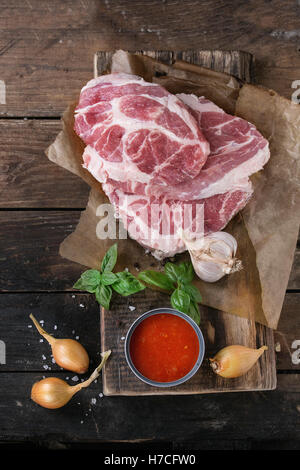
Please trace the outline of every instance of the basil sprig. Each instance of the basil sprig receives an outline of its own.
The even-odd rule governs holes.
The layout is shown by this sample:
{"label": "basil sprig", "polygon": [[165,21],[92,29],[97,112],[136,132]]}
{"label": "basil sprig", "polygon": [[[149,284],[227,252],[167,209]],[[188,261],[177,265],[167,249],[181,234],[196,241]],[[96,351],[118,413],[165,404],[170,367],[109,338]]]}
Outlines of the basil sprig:
{"label": "basil sprig", "polygon": [[173,308],[185,313],[191,317],[197,324],[200,324],[200,312],[198,303],[201,303],[202,299],[201,295],[196,286],[192,284],[194,277],[194,270],[191,262],[182,262],[178,264],[167,262],[164,267],[164,273],[153,270],[147,270],[140,273],[138,278],[150,286],[154,286],[171,293],[172,291],[170,301]]}
{"label": "basil sprig", "polygon": [[129,272],[126,271],[114,273],[112,271],[116,264],[117,258],[117,244],[113,244],[106,253],[102,261],[100,270],[90,269],[82,273],[81,276],[73,286],[74,289],[86,291],[90,293],[94,293],[98,303],[106,309],[109,309],[111,299],[113,290],[123,296],[127,296],[138,292],[145,289],[145,285]]}

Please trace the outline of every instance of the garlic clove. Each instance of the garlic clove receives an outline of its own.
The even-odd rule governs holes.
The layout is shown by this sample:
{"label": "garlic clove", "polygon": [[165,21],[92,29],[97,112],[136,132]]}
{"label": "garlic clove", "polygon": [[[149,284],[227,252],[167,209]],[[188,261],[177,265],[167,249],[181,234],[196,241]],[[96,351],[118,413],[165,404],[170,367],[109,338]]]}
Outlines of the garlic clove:
{"label": "garlic clove", "polygon": [[239,377],[243,375],[249,371],[268,347],[264,346],[258,349],[254,349],[250,348],[240,345],[232,345],[226,347],[222,349],[210,360],[210,364],[214,372],[219,375],[225,378],[234,378]]}
{"label": "garlic clove", "polygon": [[194,258],[191,257],[192,262],[195,272],[198,276],[201,279],[205,281],[210,283],[215,282],[222,278],[224,276],[224,272],[222,267],[218,264],[208,261],[198,261]]}
{"label": "garlic clove", "polygon": [[222,246],[224,251],[228,250],[227,251],[228,255],[235,255],[237,250],[237,242],[235,238],[230,234],[226,232],[222,231],[218,232],[216,232],[208,236],[208,238],[212,239],[219,247],[219,248],[222,252]]}

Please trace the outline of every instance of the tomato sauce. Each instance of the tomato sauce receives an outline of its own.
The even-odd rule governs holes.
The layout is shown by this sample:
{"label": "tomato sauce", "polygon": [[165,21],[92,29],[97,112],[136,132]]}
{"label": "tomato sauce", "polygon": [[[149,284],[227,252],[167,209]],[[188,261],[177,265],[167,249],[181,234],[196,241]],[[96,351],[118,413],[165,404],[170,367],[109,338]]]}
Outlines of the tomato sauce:
{"label": "tomato sauce", "polygon": [[176,315],[159,313],[148,317],[139,324],[135,329],[131,337],[130,344],[130,353],[132,361],[138,371],[144,376],[156,382],[169,382],[177,380],[183,377],[192,369],[196,362],[199,354],[199,343],[197,335],[191,325],[184,319]]}

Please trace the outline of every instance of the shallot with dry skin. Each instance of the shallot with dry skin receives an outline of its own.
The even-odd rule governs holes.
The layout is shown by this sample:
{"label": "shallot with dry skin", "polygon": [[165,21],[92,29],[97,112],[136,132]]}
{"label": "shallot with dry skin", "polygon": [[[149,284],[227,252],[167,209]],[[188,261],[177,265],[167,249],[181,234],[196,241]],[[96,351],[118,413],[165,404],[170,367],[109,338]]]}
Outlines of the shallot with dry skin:
{"label": "shallot with dry skin", "polygon": [[68,403],[75,394],[83,388],[88,387],[93,381],[99,377],[102,368],[111,353],[111,349],[101,354],[102,361],[92,374],[89,379],[74,386],[71,386],[63,380],[55,377],[46,378],[34,384],[31,393],[31,399],[42,407],[50,409],[57,409],[62,407]]}
{"label": "shallot with dry skin", "polygon": [[53,357],[56,363],[61,367],[68,370],[81,374],[85,373],[88,369],[89,365],[89,357],[85,349],[78,341],[71,339],[57,339],[53,337],[44,330],[32,314],[30,314],[30,317],[39,332],[49,343],[51,345]]}
{"label": "shallot with dry skin", "polygon": [[239,377],[243,375],[250,370],[264,352],[269,347],[263,346],[258,349],[254,349],[250,348],[240,345],[232,345],[226,347],[222,349],[210,360],[210,364],[214,372],[219,375],[225,378],[234,378]]}

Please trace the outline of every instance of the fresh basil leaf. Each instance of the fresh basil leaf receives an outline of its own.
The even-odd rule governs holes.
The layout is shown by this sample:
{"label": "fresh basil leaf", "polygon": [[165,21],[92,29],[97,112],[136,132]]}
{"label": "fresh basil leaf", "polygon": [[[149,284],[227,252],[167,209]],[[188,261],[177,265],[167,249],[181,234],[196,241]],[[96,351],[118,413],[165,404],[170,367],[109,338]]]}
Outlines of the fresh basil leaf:
{"label": "fresh basil leaf", "polygon": [[101,268],[102,273],[107,272],[111,272],[113,269],[116,263],[117,259],[117,243],[113,244],[106,253],[102,261]]}
{"label": "fresh basil leaf", "polygon": [[73,287],[74,289],[83,290],[92,293],[94,293],[96,290],[101,281],[101,275],[99,271],[94,269],[90,269],[82,273],[81,277],[76,282]]}
{"label": "fresh basil leaf", "polygon": [[183,262],[178,264],[176,270],[178,283],[185,284],[189,283],[193,280],[194,276],[194,272],[193,267],[191,262]]}
{"label": "fresh basil leaf", "polygon": [[182,279],[180,280],[185,283],[191,283],[194,278],[194,271],[193,266],[191,262],[182,262],[184,263],[180,263],[179,267],[180,267]]}
{"label": "fresh basil leaf", "polygon": [[145,287],[137,278],[136,278],[129,272],[126,271],[117,273],[116,272],[117,280],[112,286],[113,289],[118,293],[123,296],[127,296],[138,292],[146,288]]}
{"label": "fresh basil leaf", "polygon": [[191,300],[189,294],[187,293],[183,290],[179,288],[176,288],[171,296],[171,303],[172,307],[180,311],[188,314],[190,306]]}
{"label": "fresh basil leaf", "polygon": [[174,284],[167,275],[158,271],[151,270],[147,270],[140,273],[139,272],[138,278],[146,283],[160,288],[167,291],[170,291],[176,288]]}
{"label": "fresh basil leaf", "polygon": [[193,280],[194,276],[194,272],[193,267],[191,262],[184,262],[177,264],[172,263],[168,262],[165,266],[165,272],[168,277],[174,282],[181,283],[189,283]]}
{"label": "fresh basil leaf", "polygon": [[117,278],[116,274],[115,274],[111,272],[104,272],[101,277],[101,281],[103,285],[111,285],[115,282],[116,282],[118,278]]}
{"label": "fresh basil leaf", "polygon": [[97,298],[98,303],[106,309],[108,310],[109,308],[111,298],[112,294],[112,290],[110,286],[106,286],[102,284],[98,286],[95,292],[96,300]]}
{"label": "fresh basil leaf", "polygon": [[192,284],[184,284],[184,285],[182,288],[189,294],[191,299],[195,302],[197,303],[201,303],[202,301],[202,297],[197,287]]}
{"label": "fresh basil leaf", "polygon": [[200,323],[201,315],[200,317],[200,312],[199,308],[198,303],[192,300],[190,304],[189,312],[187,313],[195,322],[195,323],[199,325]]}
{"label": "fresh basil leaf", "polygon": [[177,282],[178,280],[178,273],[179,275],[178,269],[176,264],[169,262],[167,262],[164,267],[165,273],[170,280],[174,282]]}

